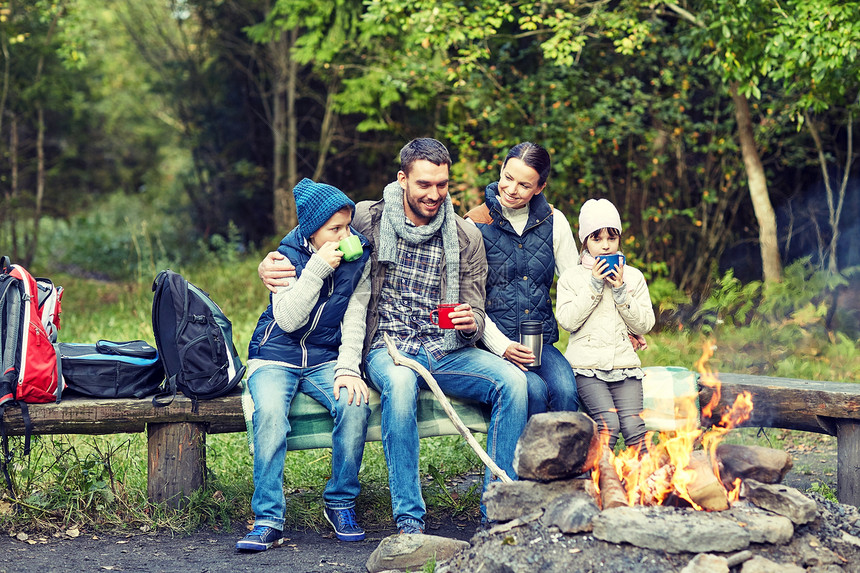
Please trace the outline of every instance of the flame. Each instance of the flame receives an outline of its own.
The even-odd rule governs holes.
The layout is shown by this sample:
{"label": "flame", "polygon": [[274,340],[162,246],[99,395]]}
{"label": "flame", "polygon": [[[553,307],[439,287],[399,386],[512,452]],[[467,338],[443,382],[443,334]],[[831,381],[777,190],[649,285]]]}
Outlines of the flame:
{"label": "flame", "polygon": [[[694,400],[676,405],[676,419],[684,420],[674,432],[660,432],[655,441],[653,431],[645,435],[645,452],[632,447],[611,456],[611,462],[626,492],[628,505],[662,505],[670,495],[684,500],[697,510],[705,509],[693,499],[689,489],[696,481],[700,490],[704,481],[716,495],[717,502],[721,497],[719,491],[725,491],[726,504],[738,500],[740,488],[740,479],[735,479],[730,492],[723,487],[715,449],[729,431],[749,419],[754,406],[749,391],[739,395],[717,424],[705,431],[699,427],[699,412]],[[711,399],[702,409],[702,417],[708,419],[713,417],[715,409],[721,401],[721,386],[719,378],[707,365],[717,347],[711,340],[704,343],[702,355],[696,363],[701,384],[712,389]],[[596,488],[600,492],[600,470],[596,465],[591,474]],[[608,448],[608,434],[601,434],[601,448]],[[708,478],[708,471],[713,471],[714,477]],[[695,453],[700,445],[702,453]]]}
{"label": "flame", "polygon": [[713,409],[719,404],[721,396],[721,385],[719,379],[707,365],[708,362],[716,350],[716,346],[709,340],[704,343],[702,355],[695,364],[697,370],[700,374],[700,383],[714,390],[708,404],[702,407],[702,413],[703,417],[711,418]]}

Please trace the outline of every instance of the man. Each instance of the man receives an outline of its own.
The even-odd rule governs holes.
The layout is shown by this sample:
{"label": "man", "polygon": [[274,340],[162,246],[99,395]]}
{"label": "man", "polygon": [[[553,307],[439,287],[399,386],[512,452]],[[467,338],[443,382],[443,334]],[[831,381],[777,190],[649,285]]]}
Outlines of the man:
{"label": "man", "polygon": [[[421,494],[419,471],[419,440],[416,416],[416,402],[419,388],[428,388],[416,372],[404,366],[395,366],[384,344],[384,333],[392,337],[399,351],[427,367],[446,395],[474,400],[492,407],[487,443],[488,455],[512,478],[517,477],[512,465],[515,446],[527,419],[527,387],[524,372],[499,357],[473,346],[483,332],[487,264],[481,231],[455,214],[448,192],[450,156],[444,145],[435,139],[423,138],[410,141],[400,152],[401,167],[396,181],[384,187],[383,200],[359,202],[352,225],[371,242],[371,296],[368,307],[365,343],[365,374],[381,395],[383,447],[388,468],[394,518],[400,533],[424,533],[426,507]],[[431,313],[440,303],[458,304],[450,316],[455,328],[443,330],[431,321]],[[274,257],[269,257],[259,267],[264,281],[271,281]],[[485,474],[485,488],[491,476],[488,469]]]}

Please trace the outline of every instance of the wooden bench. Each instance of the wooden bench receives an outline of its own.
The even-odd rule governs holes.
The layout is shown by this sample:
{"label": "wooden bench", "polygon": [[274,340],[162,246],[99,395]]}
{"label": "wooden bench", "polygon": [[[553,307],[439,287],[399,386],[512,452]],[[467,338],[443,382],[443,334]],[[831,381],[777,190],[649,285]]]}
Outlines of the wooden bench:
{"label": "wooden bench", "polygon": [[[732,405],[736,396],[745,391],[751,393],[753,404],[751,418],[741,425],[751,427],[779,428],[826,434],[837,437],[837,496],[840,502],[860,507],[860,384],[852,383],[813,381],[740,374],[718,373],[718,377],[721,384],[721,397],[715,412]],[[699,393],[700,405],[708,404],[714,390],[703,385]],[[703,425],[709,425],[719,420],[702,419]]]}
{"label": "wooden bench", "polygon": [[[150,399],[96,399],[67,396],[58,404],[28,404],[34,435],[67,434],[99,435],[146,432],[148,452],[148,499],[154,503],[164,502],[173,507],[182,507],[191,493],[203,486],[206,473],[206,434],[246,432],[246,422],[243,412],[241,391],[226,396],[198,402],[198,412],[192,413],[192,401],[180,393],[167,407],[154,407]],[[288,450],[331,447],[332,420],[328,411],[307,395],[300,393],[294,399],[290,414],[292,430],[288,438]],[[430,391],[420,391],[418,406],[418,429],[421,437],[459,434]],[[452,404],[468,428],[473,432],[486,433],[489,421],[489,412],[476,403],[451,399]],[[367,441],[381,441],[379,395],[371,389],[371,414],[368,424]],[[24,425],[20,409],[11,408],[3,414],[9,436],[24,435]]]}
{"label": "wooden bench", "polygon": [[[154,409],[150,400],[65,398],[60,404],[29,405],[35,434],[105,434],[147,432],[148,448],[148,497],[154,503],[165,502],[174,507],[180,507],[190,494],[203,485],[205,474],[205,435],[211,433],[243,432],[247,428],[241,404],[242,397],[238,392],[229,396],[200,402],[198,413],[192,413],[190,400],[180,394],[170,406]],[[828,434],[838,437],[837,495],[841,502],[860,506],[860,384],[809,381],[783,378],[721,373],[722,397],[717,408],[729,406],[741,391],[750,391],[755,409],[745,426],[780,428]],[[331,420],[324,408],[305,395],[299,394],[294,402],[290,417],[293,428],[288,445],[291,450],[330,446],[330,424],[308,434],[309,419]],[[419,405],[419,434],[423,437],[457,434],[432,394],[422,390]],[[486,432],[489,413],[475,404],[452,400],[458,412],[473,432]],[[22,435],[24,428],[20,412],[13,408],[3,415],[10,435]],[[380,440],[378,396],[374,398],[367,441]],[[713,390],[703,386],[699,392],[700,404],[708,404]],[[704,426],[710,425],[712,420],[702,420]]]}

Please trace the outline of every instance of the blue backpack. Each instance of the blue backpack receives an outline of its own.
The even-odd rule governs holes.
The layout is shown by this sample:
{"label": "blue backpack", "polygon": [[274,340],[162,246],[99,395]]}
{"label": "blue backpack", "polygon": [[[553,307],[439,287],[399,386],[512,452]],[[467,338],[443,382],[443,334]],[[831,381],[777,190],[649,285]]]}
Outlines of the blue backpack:
{"label": "blue backpack", "polygon": [[152,312],[152,321],[156,346],[165,371],[165,379],[162,385],[162,393],[153,397],[153,406],[166,406],[172,402],[178,389],[192,400],[192,411],[196,413],[199,400],[211,399],[225,395],[232,391],[243,379],[245,369],[233,343],[232,325],[218,305],[205,292],[189,282],[179,274],[169,270],[163,270],[157,276],[153,284],[154,294]]}

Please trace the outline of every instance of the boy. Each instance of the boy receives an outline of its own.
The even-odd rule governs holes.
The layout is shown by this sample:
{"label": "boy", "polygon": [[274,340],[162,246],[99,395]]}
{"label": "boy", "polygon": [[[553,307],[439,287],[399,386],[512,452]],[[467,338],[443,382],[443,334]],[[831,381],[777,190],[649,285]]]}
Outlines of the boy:
{"label": "boy", "polygon": [[[251,505],[256,517],[253,530],[237,543],[237,550],[263,551],[282,542],[285,506],[283,475],[291,402],[297,391],[306,393],[329,409],[334,419],[332,442],[332,475],[324,490],[325,516],[341,541],[364,540],[364,531],[355,521],[355,501],[360,489],[358,478],[369,416],[368,389],[359,372],[369,285],[369,245],[365,238],[359,234],[364,251],[359,259],[345,262],[337,243],[351,234],[350,224],[355,210],[355,204],[340,189],[305,178],[294,189],[299,224],[282,241],[278,250],[296,265],[296,276],[270,296],[270,304],[260,318],[249,345],[248,378],[247,386],[253,400],[254,492]],[[342,320],[351,326],[349,332],[341,331]]]}

